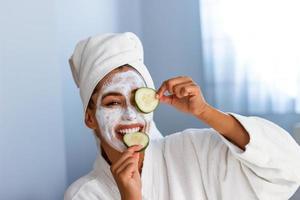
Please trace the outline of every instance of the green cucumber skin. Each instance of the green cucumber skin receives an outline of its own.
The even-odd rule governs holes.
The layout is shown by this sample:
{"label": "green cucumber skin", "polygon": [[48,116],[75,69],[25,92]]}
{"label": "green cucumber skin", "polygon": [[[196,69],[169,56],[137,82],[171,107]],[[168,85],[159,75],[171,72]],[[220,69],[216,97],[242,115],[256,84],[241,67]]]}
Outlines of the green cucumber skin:
{"label": "green cucumber skin", "polygon": [[[143,113],[148,114],[154,111],[158,106],[160,102],[158,102],[158,103],[154,109],[152,111],[148,112],[143,111],[143,109],[139,107],[139,106],[136,102],[137,102],[136,97],[136,92],[135,94],[135,98],[133,99],[135,99],[135,103],[139,111]],[[151,89],[152,90],[156,93],[156,90],[152,88],[145,87],[142,87],[138,89],[143,89],[143,88],[147,89]]]}
{"label": "green cucumber skin", "polygon": [[[134,151],[137,152],[143,152],[149,145],[150,139],[148,135],[146,133],[140,132],[141,133],[145,134],[147,136],[148,140],[147,144],[144,146],[146,147],[144,147],[138,151]],[[131,147],[127,145],[123,139],[123,142],[127,148]]]}

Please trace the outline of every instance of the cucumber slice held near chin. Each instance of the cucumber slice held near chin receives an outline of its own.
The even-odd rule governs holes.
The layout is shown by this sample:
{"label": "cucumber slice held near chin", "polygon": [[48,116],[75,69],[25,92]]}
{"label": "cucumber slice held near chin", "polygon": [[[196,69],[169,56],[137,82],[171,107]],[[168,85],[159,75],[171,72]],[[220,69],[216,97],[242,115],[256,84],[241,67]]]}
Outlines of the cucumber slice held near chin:
{"label": "cucumber slice held near chin", "polygon": [[138,151],[140,152],[146,149],[149,143],[149,139],[148,135],[142,132],[131,132],[133,133],[128,133],[123,136],[123,141],[126,146],[129,147],[136,145],[142,145],[142,148]]}
{"label": "cucumber slice held near chin", "polygon": [[144,113],[150,113],[154,111],[159,104],[159,99],[156,98],[156,92],[154,89],[145,87],[141,87],[143,88],[139,88],[135,93],[135,95],[134,97],[136,105],[139,110]]}

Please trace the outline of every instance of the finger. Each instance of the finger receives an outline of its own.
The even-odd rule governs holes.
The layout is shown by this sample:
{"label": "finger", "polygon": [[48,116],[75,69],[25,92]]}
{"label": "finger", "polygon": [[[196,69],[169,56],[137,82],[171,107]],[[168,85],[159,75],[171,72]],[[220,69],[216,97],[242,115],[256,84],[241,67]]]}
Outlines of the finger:
{"label": "finger", "polygon": [[135,145],[131,146],[126,150],[133,153],[138,151],[142,148],[144,147],[141,145]]}
{"label": "finger", "polygon": [[168,83],[172,85],[175,85],[179,83],[188,82],[193,80],[189,77],[187,76],[176,76],[178,77],[171,78],[167,80]]}
{"label": "finger", "polygon": [[194,96],[199,95],[200,91],[199,87],[198,86],[193,84],[194,85],[191,85],[184,87],[181,88],[179,94],[180,92],[181,97],[192,96]]}
{"label": "finger", "polygon": [[118,175],[119,179],[121,179],[121,181],[125,182],[128,178],[132,177],[134,173],[138,173],[138,169],[137,168],[134,164],[130,163],[130,164],[126,166],[124,170]]}
{"label": "finger", "polygon": [[137,170],[133,171],[132,178],[136,180],[141,177],[139,170],[138,168]]}
{"label": "finger", "polygon": [[163,95],[160,99],[161,102],[164,103],[172,105],[173,100],[174,96],[175,95],[171,95],[167,96]]}
{"label": "finger", "polygon": [[162,103],[166,103],[172,105],[173,105],[175,97],[176,98],[181,98],[189,96],[195,96],[200,94],[200,90],[198,85],[191,83],[190,84],[186,84],[178,86],[176,93],[176,94],[171,95],[167,96],[162,96],[160,100]]}
{"label": "finger", "polygon": [[140,145],[135,145],[128,148],[128,149],[123,152],[119,160],[115,162],[112,166],[111,164],[111,170],[114,174],[115,169],[119,167],[120,164],[124,162],[124,160],[125,160],[129,157],[133,155],[134,153],[135,152],[141,149],[143,147]]}
{"label": "finger", "polygon": [[175,85],[182,83],[189,82],[190,82],[193,80],[189,77],[184,76],[180,76],[178,77],[172,78],[168,80],[166,84],[167,86],[168,91],[172,94],[174,94],[174,90],[173,90]]}
{"label": "finger", "polygon": [[173,86],[177,84],[185,82],[191,81],[193,80],[189,77],[185,76],[181,76],[173,78],[172,78],[165,81],[163,83],[157,92],[160,99],[163,95],[165,91],[167,91],[171,94],[175,93],[173,91]]}
{"label": "finger", "polygon": [[124,173],[126,177],[131,177],[134,175],[132,174],[137,174],[139,173],[138,168],[137,166],[133,164],[130,164],[127,166],[126,167],[123,171],[123,173]]}
{"label": "finger", "polygon": [[115,170],[127,159],[133,156],[131,155],[134,153],[127,151],[125,152],[124,152],[120,158],[113,164],[112,164],[110,168],[112,173],[115,173]]}
{"label": "finger", "polygon": [[137,167],[138,165],[138,159],[134,157],[129,157],[131,158],[127,158],[115,171],[116,176],[117,175],[121,173],[125,168],[125,167],[131,163],[136,165]]}
{"label": "finger", "polygon": [[184,96],[182,92],[183,91],[182,89],[186,87],[196,85],[192,82],[190,81],[188,82],[180,83],[174,86],[173,88],[174,94],[177,96],[175,97],[182,98]]}
{"label": "finger", "polygon": [[161,98],[167,89],[166,82],[163,82],[161,86],[160,87],[157,92],[158,98]]}

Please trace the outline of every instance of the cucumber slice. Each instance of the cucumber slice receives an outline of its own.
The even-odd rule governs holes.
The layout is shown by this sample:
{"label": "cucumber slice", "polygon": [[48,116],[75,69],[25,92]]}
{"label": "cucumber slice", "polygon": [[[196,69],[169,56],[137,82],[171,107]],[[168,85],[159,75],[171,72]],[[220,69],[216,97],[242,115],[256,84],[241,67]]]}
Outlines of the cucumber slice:
{"label": "cucumber slice", "polygon": [[149,139],[148,135],[142,132],[134,132],[132,133],[128,133],[123,136],[123,141],[126,146],[129,147],[136,145],[140,145],[144,146],[139,150],[139,152],[145,150],[147,147],[149,143]]}
{"label": "cucumber slice", "polygon": [[155,98],[156,94],[156,92],[154,89],[145,87],[141,87],[143,88],[139,88],[135,93],[135,102],[139,110],[144,113],[149,113],[154,111],[155,109],[159,104],[159,99],[157,99]]}

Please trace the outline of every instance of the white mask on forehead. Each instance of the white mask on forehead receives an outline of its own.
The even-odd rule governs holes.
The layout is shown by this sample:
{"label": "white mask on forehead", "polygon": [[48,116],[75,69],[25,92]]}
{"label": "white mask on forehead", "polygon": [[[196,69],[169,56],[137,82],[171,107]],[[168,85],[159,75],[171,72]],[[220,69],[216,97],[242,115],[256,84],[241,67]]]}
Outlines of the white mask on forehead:
{"label": "white mask on forehead", "polygon": [[[125,72],[118,72],[112,76],[112,79],[108,83],[104,83],[99,92],[99,95],[97,101],[97,106],[96,117],[100,130],[102,136],[106,141],[109,145],[120,152],[123,152],[126,148],[126,147],[120,137],[115,131],[118,126],[123,125],[140,124],[144,126],[143,131],[149,134],[150,123],[152,120],[152,113],[148,114],[144,114],[138,111],[134,105],[132,105],[132,100],[133,90],[141,87],[145,87],[145,83],[142,77],[135,71],[130,70]],[[107,106],[102,104],[102,99],[103,95],[111,92],[118,93],[122,95],[122,104]]]}

